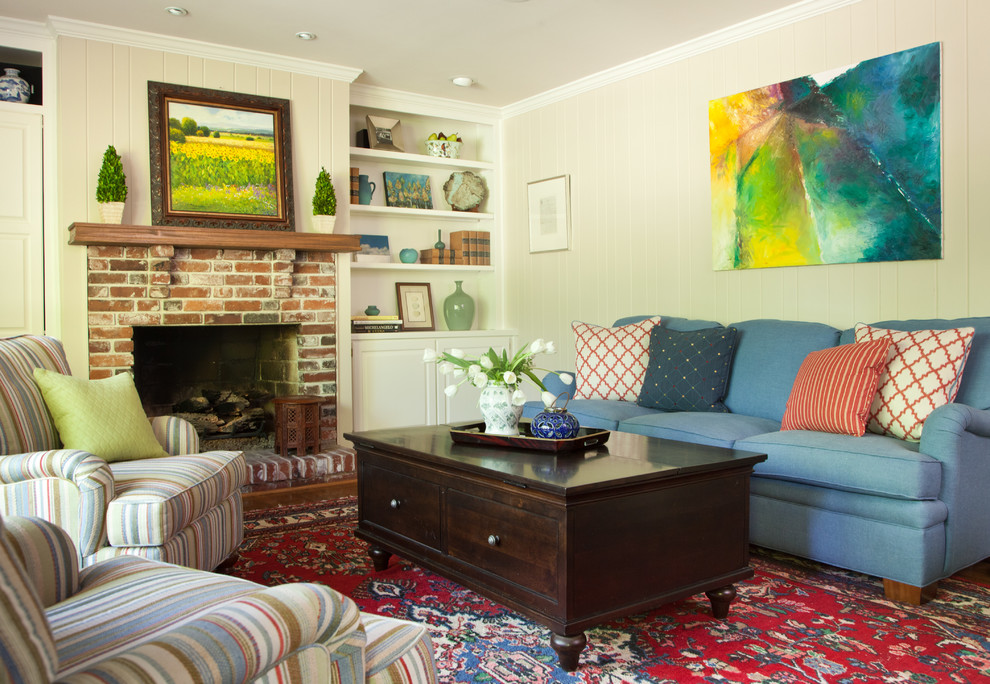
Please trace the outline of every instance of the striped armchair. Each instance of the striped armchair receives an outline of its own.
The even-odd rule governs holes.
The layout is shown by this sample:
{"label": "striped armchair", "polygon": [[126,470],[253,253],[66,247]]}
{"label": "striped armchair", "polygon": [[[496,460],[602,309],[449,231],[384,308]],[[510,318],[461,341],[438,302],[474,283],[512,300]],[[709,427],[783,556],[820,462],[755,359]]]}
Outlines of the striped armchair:
{"label": "striped armchair", "polygon": [[153,432],[170,457],[107,463],[96,455],[82,451],[62,448],[59,437],[33,375],[35,367],[70,375],[69,367],[61,343],[50,337],[26,335],[0,340],[0,514],[42,517],[66,530],[76,546],[82,566],[122,555],[133,555],[210,571],[234,553],[243,540],[243,514],[240,488],[246,480],[246,466],[241,452],[219,451],[199,453],[199,438],[190,423],[170,416],[152,419]]}
{"label": "striped armchair", "polygon": [[236,684],[241,682],[309,684],[313,682],[431,684],[438,680],[430,636],[422,625],[360,613],[353,601],[327,587],[315,584],[287,584],[267,588],[247,581],[130,556],[100,561],[79,572],[73,542],[63,530],[39,518],[0,518],[0,681],[84,683],[135,682]]}

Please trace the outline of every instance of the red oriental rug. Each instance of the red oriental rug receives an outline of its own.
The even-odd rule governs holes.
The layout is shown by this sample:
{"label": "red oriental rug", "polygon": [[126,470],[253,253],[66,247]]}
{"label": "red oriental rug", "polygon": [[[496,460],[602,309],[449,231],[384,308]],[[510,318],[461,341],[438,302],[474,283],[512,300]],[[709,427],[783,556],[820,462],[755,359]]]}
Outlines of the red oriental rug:
{"label": "red oriental rug", "polygon": [[953,578],[940,583],[939,598],[919,608],[885,601],[878,579],[755,548],[752,559],[756,577],[737,586],[738,594],[725,621],[712,618],[708,600],[702,594],[647,613],[609,622],[589,630],[579,670],[569,674],[557,667],[546,628],[433,573],[394,556],[385,572],[374,572],[364,543],[354,537],[356,499],[348,497],[336,500],[246,513],[246,537],[239,560],[230,574],[267,585],[301,581],[324,583],[352,597],[363,610],[424,623],[430,629],[443,682],[508,683],[571,682],[712,682],[849,684],[859,682],[912,683],[990,681],[990,586]]}

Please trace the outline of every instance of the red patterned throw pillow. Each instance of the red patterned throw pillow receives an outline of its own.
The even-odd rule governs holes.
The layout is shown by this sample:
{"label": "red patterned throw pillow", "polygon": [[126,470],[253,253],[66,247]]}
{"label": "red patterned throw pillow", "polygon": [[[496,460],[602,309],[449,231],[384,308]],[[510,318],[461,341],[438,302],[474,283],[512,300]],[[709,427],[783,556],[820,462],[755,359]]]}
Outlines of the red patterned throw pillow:
{"label": "red patterned throw pillow", "polygon": [[661,322],[661,317],[655,316],[640,322],[617,327],[604,327],[578,322],[571,323],[576,336],[576,362],[577,384],[575,399],[609,399],[635,402],[641,390],[648,360],[650,331]]}
{"label": "red patterned throw pillow", "polygon": [[888,363],[890,340],[880,339],[875,341],[837,346],[808,354],[800,367],[786,405],[781,430],[809,430],[859,436],[864,435],[870,406],[877,389],[878,379]]}
{"label": "red patterned throw pillow", "polygon": [[969,354],[974,332],[972,327],[942,330],[896,331],[859,324],[855,327],[856,342],[885,338],[892,341],[893,351],[885,373],[881,376],[879,386],[871,406],[867,428],[871,432],[889,435],[909,441],[919,441],[925,419],[937,407],[953,401],[958,393],[964,367]]}

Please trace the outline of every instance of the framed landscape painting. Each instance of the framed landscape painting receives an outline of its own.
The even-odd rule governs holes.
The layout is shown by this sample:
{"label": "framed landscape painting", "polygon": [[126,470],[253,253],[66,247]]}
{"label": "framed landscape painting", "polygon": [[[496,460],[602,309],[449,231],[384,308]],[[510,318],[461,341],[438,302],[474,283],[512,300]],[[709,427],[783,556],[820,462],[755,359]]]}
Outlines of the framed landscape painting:
{"label": "framed landscape painting", "polygon": [[937,42],[710,101],[709,120],[714,270],[723,270],[823,264],[939,259],[942,255],[941,100],[941,45]]}
{"label": "framed landscape painting", "polygon": [[393,172],[385,171],[384,176],[386,188],[386,205],[392,207],[424,209],[433,209],[433,204],[430,180],[428,175]]}
{"label": "framed landscape painting", "polygon": [[152,224],[159,225],[284,230],[294,230],[292,199],[290,117],[288,100],[148,81],[149,131],[151,162]]}

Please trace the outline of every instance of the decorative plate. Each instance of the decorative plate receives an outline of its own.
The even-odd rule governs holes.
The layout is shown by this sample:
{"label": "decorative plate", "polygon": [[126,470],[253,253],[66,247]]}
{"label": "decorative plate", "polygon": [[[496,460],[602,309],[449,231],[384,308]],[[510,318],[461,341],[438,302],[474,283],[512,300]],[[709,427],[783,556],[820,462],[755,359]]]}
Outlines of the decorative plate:
{"label": "decorative plate", "polygon": [[444,183],[443,188],[446,199],[454,211],[475,211],[488,196],[488,190],[484,179],[470,171],[458,171],[451,174],[450,178]]}

